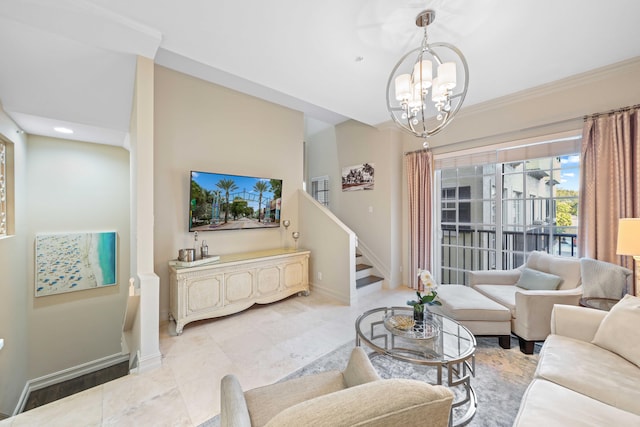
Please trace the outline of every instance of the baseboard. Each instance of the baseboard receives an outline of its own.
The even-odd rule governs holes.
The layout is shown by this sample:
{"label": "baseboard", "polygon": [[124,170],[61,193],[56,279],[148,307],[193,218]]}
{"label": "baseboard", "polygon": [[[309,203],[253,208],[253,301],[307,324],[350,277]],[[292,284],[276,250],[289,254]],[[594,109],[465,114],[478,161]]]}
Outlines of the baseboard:
{"label": "baseboard", "polygon": [[131,370],[131,372],[141,373],[149,371],[158,368],[162,366],[162,356],[160,352],[153,355],[145,357],[140,357],[138,354],[138,359],[137,368]]}
{"label": "baseboard", "polygon": [[22,412],[27,402],[29,395],[32,391],[38,390],[58,383],[76,378],[80,376],[94,372],[129,360],[129,354],[118,353],[113,355],[102,358],[60,371],[27,381],[13,414],[15,416]]}
{"label": "baseboard", "polygon": [[333,299],[335,299],[348,305],[350,305],[349,299],[348,301],[349,296],[345,296],[345,295],[334,290],[314,284],[310,284],[310,292],[316,292],[322,295],[327,296]]}

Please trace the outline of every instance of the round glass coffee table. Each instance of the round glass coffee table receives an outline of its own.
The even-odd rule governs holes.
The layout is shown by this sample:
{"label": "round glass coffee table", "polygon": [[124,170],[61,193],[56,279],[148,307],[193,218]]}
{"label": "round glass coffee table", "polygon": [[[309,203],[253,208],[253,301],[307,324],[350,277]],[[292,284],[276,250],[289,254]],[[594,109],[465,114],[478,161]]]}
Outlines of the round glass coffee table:
{"label": "round glass coffee table", "polygon": [[[436,368],[435,384],[444,385],[458,390],[453,404],[450,425],[461,426],[466,424],[474,417],[477,407],[477,399],[471,384],[471,377],[475,375],[475,359],[476,339],[468,329],[452,319],[435,313],[426,313],[424,322],[413,322],[413,307],[382,307],[367,311],[356,319],[356,346],[366,345],[373,351],[368,355],[372,359],[377,356],[386,356],[404,362]],[[443,370],[446,370],[446,381],[443,382]],[[453,410],[460,407],[460,411]]]}

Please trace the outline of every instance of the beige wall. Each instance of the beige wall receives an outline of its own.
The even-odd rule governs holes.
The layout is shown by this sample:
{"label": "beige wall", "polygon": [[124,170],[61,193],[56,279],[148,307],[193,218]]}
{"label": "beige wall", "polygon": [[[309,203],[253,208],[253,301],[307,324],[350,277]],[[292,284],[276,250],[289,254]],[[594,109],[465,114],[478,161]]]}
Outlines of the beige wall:
{"label": "beige wall", "polygon": [[[374,254],[379,268],[391,287],[395,287],[399,284],[401,259],[400,244],[402,178],[401,174],[402,162],[402,147],[399,134],[395,129],[381,130],[353,121],[348,121],[307,137],[309,172],[310,177],[326,175],[330,176],[330,208],[358,237],[358,244],[365,247]],[[363,163],[373,163],[375,167],[375,184],[373,190],[345,192],[341,191],[341,175],[343,167],[358,165]]]}
{"label": "beige wall", "polygon": [[[435,154],[448,152],[486,145],[537,137],[571,130],[582,129],[583,116],[633,105],[640,103],[640,58],[634,59],[549,84],[479,105],[463,108],[451,124],[439,134],[429,140]],[[422,140],[407,134],[403,134],[403,143],[404,151],[412,151],[422,148]],[[408,253],[408,236],[405,230],[402,245],[404,253]],[[403,205],[407,207],[406,185],[403,185]],[[403,229],[407,230],[407,215],[403,215]],[[403,257],[403,266],[407,266],[408,255]],[[402,174],[406,176],[404,168]]]}
{"label": "beige wall", "polygon": [[298,227],[297,190],[302,188],[303,176],[303,117],[301,113],[242,94],[156,65],[155,72],[155,153],[154,178],[155,242],[154,246],[155,270],[160,278],[160,302],[161,318],[166,318],[169,304],[168,275],[168,261],[177,257],[178,249],[193,246],[193,233],[188,233],[189,174],[192,170],[283,179],[283,193],[282,218],[292,221],[287,235],[282,227],[277,229],[212,231],[199,233],[199,241],[207,240],[210,254],[225,254],[285,246],[289,240],[290,232]]}
{"label": "beige wall", "polygon": [[[528,90],[489,102],[468,107],[463,107],[452,123],[439,134],[429,140],[436,153],[516,140],[582,128],[583,116],[633,105],[640,103],[640,57]],[[421,148],[422,141],[406,133],[405,150],[413,150]]]}
{"label": "beige wall", "polygon": [[[0,414],[11,415],[17,403],[27,378],[28,362],[26,357],[28,346],[28,320],[26,308],[28,298],[27,283],[28,259],[27,261],[26,215],[27,211],[26,198],[18,197],[15,201],[15,209],[9,213],[15,216],[9,220],[14,222],[13,236],[0,238],[0,338],[4,339],[4,347],[0,352]],[[9,183],[15,193],[22,195],[27,193],[26,180],[26,135],[17,133],[17,125],[0,109],[0,133],[6,142],[11,153],[8,164],[14,172],[15,179]]]}
{"label": "beige wall", "polygon": [[[375,129],[353,121],[307,136],[309,177],[325,175],[330,176],[331,190],[331,210],[357,234],[359,240],[372,249],[389,267],[393,283],[408,283],[408,240],[406,174],[402,153],[422,149],[423,140],[406,133],[401,133],[387,123]],[[463,108],[450,126],[429,141],[436,154],[473,147],[528,138],[582,128],[582,116],[640,103],[640,58],[632,60],[563,80],[484,104]],[[341,167],[370,161],[376,164],[376,190],[369,192],[342,193],[340,189],[340,171]],[[403,272],[400,278],[394,279],[399,270]],[[368,206],[373,206],[373,213],[368,212]]]}
{"label": "beige wall", "polygon": [[323,207],[309,195],[300,190],[300,224],[301,236],[299,242],[300,246],[310,250],[312,255],[309,264],[309,273],[312,292],[318,292],[347,304],[353,303],[356,297],[355,257],[356,249],[356,235],[337,219],[333,213]]}
{"label": "beige wall", "polygon": [[[27,175],[27,231],[27,248],[22,254],[26,261],[28,275],[20,284],[27,292],[27,301],[23,307],[28,317],[28,378],[33,379],[121,352],[121,336],[126,296],[128,292],[130,234],[129,219],[129,153],[124,148],[36,136],[29,136],[26,167]],[[116,230],[118,237],[118,284],[113,286],[34,298],[34,243],[36,234],[47,233]]]}

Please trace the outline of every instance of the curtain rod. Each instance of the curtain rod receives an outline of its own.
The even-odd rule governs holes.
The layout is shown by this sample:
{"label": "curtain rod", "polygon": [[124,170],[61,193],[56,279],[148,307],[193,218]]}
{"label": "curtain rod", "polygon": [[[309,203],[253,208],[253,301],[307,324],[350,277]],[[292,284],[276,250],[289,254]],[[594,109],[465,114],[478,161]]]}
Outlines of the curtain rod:
{"label": "curtain rod", "polygon": [[635,105],[614,109],[604,112],[596,113],[589,115],[584,116],[585,121],[589,119],[595,119],[601,116],[610,115],[640,108],[640,104],[635,104]]}
{"label": "curtain rod", "polygon": [[442,154],[443,149],[445,153],[457,151],[456,147],[465,146],[479,141],[488,140],[495,140],[504,138],[508,138],[516,140],[522,138],[520,134],[541,129],[548,128],[573,122],[577,122],[583,118],[579,116],[548,123],[532,126],[525,128],[488,135],[476,138],[473,138],[449,144],[442,145],[431,148],[435,155]]}
{"label": "curtain rod", "polygon": [[430,149],[426,148],[422,148],[422,149],[411,151],[404,152],[404,156],[415,153],[426,152],[430,151]]}

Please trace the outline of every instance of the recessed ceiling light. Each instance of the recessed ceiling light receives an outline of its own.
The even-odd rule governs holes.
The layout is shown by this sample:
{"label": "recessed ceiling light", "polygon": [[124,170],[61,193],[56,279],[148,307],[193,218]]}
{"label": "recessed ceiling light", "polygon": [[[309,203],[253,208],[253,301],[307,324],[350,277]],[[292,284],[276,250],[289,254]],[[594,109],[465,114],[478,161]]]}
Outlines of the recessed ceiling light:
{"label": "recessed ceiling light", "polygon": [[54,130],[61,133],[68,134],[72,134],[74,133],[72,129],[67,128],[63,127],[55,127]]}

